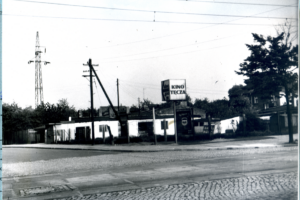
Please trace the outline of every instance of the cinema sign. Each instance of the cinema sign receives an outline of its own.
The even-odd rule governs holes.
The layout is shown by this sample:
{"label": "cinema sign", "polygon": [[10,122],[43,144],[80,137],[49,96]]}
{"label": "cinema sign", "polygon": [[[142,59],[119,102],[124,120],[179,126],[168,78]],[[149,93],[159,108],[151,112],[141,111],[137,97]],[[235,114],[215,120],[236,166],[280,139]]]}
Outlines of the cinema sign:
{"label": "cinema sign", "polygon": [[161,82],[162,96],[162,101],[177,100],[186,100],[186,80],[184,79],[177,79],[175,80],[166,80]]}

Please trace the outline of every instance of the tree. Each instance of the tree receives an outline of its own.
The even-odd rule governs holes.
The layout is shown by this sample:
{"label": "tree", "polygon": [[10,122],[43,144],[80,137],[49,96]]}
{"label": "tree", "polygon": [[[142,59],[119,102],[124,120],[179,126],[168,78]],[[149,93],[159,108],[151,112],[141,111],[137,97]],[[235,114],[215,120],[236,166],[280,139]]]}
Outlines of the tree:
{"label": "tree", "polygon": [[215,100],[213,101],[209,101],[208,98],[200,99],[196,99],[194,105],[196,107],[205,110],[206,114],[216,118],[226,118],[231,117],[236,114],[235,113],[233,109],[230,105],[228,100],[224,97],[224,99]]}
{"label": "tree", "polygon": [[192,99],[189,94],[186,94],[186,98],[187,104],[188,106],[192,106],[193,104]]}
{"label": "tree", "polygon": [[130,108],[130,112],[138,112],[139,110],[139,108],[135,105],[133,104]]}
{"label": "tree", "polygon": [[238,114],[242,114],[249,110],[250,104],[249,98],[244,94],[248,91],[246,91],[243,85],[234,85],[228,92],[229,96],[229,100],[230,106],[232,106]]}
{"label": "tree", "polygon": [[246,45],[252,54],[241,63],[239,71],[235,71],[238,75],[242,75],[249,78],[245,81],[246,85],[254,90],[253,94],[257,94],[262,98],[270,98],[271,95],[279,96],[279,92],[284,88],[287,105],[288,124],[289,134],[289,143],[293,142],[293,133],[291,117],[289,96],[297,88],[297,84],[298,75],[291,70],[292,67],[298,68],[298,45],[292,47],[292,43],[285,44],[284,39],[284,33],[281,33],[279,36],[275,37],[268,36],[266,39],[263,35],[253,34],[254,40],[259,44],[250,45]]}
{"label": "tree", "polygon": [[46,104],[42,102],[35,110],[35,114],[34,116],[37,121],[39,121],[39,124],[42,125],[50,123],[56,123],[62,121],[67,121],[70,116],[72,117],[76,117],[76,111],[74,107],[75,106],[70,106],[66,99],[60,99],[56,105],[54,104],[46,103]]}
{"label": "tree", "polygon": [[234,115],[234,111],[233,111],[232,107],[229,106],[229,101],[225,98],[220,100],[210,101],[206,98],[202,99],[197,99],[197,97],[194,104],[194,108],[195,107],[205,110],[208,123],[209,134],[211,137],[211,119],[212,117],[219,118],[225,118],[230,117]]}
{"label": "tree", "polygon": [[152,110],[153,107],[157,107],[156,106],[153,102],[148,99],[142,99],[144,100],[140,102],[141,106],[140,104],[140,109],[143,110]]}
{"label": "tree", "polygon": [[[284,40],[283,38],[282,42],[287,45],[292,45],[292,44],[296,39],[297,41],[298,33],[298,26],[293,26],[291,21],[286,19],[285,23],[283,24],[279,24],[279,25],[275,27],[276,32],[278,36],[282,33],[284,33]],[[295,22],[297,22],[296,20]]]}
{"label": "tree", "polygon": [[26,107],[28,108],[23,109],[17,105],[18,104],[14,102],[11,104],[5,103],[4,102],[2,106],[3,124],[2,123],[4,141],[6,142],[7,140],[11,139],[11,134],[18,131],[23,130],[29,129],[30,128],[34,128],[35,124],[33,119],[32,121],[33,109],[30,107]]}

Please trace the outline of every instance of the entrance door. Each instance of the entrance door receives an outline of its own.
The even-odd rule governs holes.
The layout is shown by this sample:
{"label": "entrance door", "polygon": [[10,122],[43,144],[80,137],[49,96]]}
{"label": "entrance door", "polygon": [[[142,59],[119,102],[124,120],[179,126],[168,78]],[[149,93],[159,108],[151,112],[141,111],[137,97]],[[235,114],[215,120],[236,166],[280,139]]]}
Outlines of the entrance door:
{"label": "entrance door", "polygon": [[[91,139],[91,135],[90,132],[91,132],[89,127],[78,127],[76,129],[75,140],[80,141],[87,141]],[[85,133],[85,128],[86,128],[86,132]]]}

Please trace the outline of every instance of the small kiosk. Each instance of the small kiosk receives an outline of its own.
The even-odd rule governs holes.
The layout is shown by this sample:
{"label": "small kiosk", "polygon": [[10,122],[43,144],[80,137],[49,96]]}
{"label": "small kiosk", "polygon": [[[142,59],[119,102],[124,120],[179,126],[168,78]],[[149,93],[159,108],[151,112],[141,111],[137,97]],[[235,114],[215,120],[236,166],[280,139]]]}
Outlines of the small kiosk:
{"label": "small kiosk", "polygon": [[192,116],[193,116],[192,109],[186,106],[181,106],[177,108],[176,107],[176,102],[181,101],[186,101],[187,96],[186,95],[186,80],[184,79],[175,79],[171,80],[166,80],[161,82],[162,100],[163,101],[171,101],[173,102],[174,114],[174,121],[177,123],[174,123],[175,137],[175,142],[177,143],[178,138],[178,134],[183,135],[191,135],[195,132],[193,131]]}

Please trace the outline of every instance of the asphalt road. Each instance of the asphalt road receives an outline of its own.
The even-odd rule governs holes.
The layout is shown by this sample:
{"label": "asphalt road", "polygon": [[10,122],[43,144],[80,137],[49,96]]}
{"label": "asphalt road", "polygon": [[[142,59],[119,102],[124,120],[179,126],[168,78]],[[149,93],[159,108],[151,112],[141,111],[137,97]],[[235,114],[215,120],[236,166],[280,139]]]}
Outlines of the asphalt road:
{"label": "asphalt road", "polygon": [[21,199],[25,200],[54,199],[76,199],[80,200],[93,199],[111,200],[118,199],[219,199],[297,199],[297,194],[298,183],[297,179],[298,163],[298,148],[291,148],[258,149],[238,150],[208,151],[157,152],[153,153],[128,153],[113,155],[102,155],[85,158],[81,157],[74,159],[58,159],[45,162],[37,162],[9,164],[4,164],[4,177],[3,181],[4,193],[4,199]]}
{"label": "asphalt road", "polygon": [[2,151],[2,160],[3,164],[13,163],[26,162],[40,161],[44,160],[45,161],[55,159],[67,158],[78,157],[86,157],[102,155],[115,154],[120,154],[121,152],[98,151],[86,150],[65,150],[45,149],[23,148],[3,148]]}

